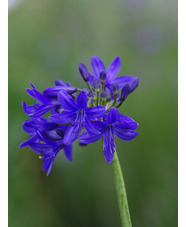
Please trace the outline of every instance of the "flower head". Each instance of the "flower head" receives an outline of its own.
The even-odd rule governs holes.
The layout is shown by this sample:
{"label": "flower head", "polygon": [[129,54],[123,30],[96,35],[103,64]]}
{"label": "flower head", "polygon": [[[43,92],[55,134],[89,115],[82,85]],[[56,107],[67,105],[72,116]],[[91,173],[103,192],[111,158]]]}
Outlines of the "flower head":
{"label": "flower head", "polygon": [[[116,77],[120,70],[121,62],[119,56],[114,59],[106,70],[104,64],[98,56],[93,56],[91,62],[93,76],[88,70],[84,63],[79,63],[79,71],[88,88],[79,89],[73,86],[68,82],[66,83],[60,80],[56,80],[54,86],[45,89],[41,94],[31,82],[32,89],[26,89],[27,93],[36,100],[34,104],[30,105],[22,104],[24,111],[30,119],[25,121],[22,128],[29,134],[29,139],[22,143],[20,147],[30,146],[43,160],[43,170],[47,172],[47,176],[50,172],[54,161],[58,153],[63,150],[66,157],[70,162],[72,159],[72,145],[74,141],[78,139],[81,146],[91,143],[103,138],[103,151],[108,164],[112,161],[116,146],[114,138],[116,136],[123,140],[131,140],[139,133],[135,131],[138,125],[133,119],[125,115],[121,114],[117,108],[122,105],[128,96],[138,85],[139,78],[131,76],[124,76]],[[49,118],[45,116],[49,112]]]}

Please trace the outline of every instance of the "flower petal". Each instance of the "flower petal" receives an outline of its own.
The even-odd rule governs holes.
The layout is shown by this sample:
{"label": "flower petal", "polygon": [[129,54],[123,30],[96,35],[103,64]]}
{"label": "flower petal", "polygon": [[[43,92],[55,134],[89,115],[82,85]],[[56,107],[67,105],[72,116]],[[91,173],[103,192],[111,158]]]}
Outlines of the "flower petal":
{"label": "flower petal", "polygon": [[26,141],[25,141],[18,147],[20,148],[28,146],[30,146],[31,143],[39,142],[39,139],[37,134],[34,135]]}
{"label": "flower petal", "polygon": [[[49,145],[51,148],[57,146],[57,145],[56,141],[49,140],[44,136],[43,132],[42,132],[38,130],[36,132],[38,136],[42,142],[42,145]],[[47,153],[41,150],[40,152],[42,152],[43,154]],[[41,146],[41,143],[40,144]]]}
{"label": "flower petal", "polygon": [[64,85],[66,86],[58,86],[50,87],[44,90],[43,93],[46,97],[51,98],[56,98],[58,93],[61,91],[64,91],[70,94],[71,94],[77,91],[77,88],[73,87],[71,87]]}
{"label": "flower petal", "polygon": [[94,123],[96,126],[97,127],[100,129],[105,129],[107,127],[107,123],[104,122],[99,120],[96,120]]}
{"label": "flower petal", "polygon": [[30,143],[29,145],[36,153],[36,154],[40,153],[42,155],[46,153],[46,152],[50,152],[52,148],[51,149],[51,145],[40,143]]}
{"label": "flower petal", "polygon": [[89,117],[90,119],[94,119],[96,118],[98,119],[104,116],[106,112],[106,108],[103,106],[99,106],[95,107],[91,107],[85,110],[85,112],[88,118]]}
{"label": "flower petal", "polygon": [[77,122],[75,123],[70,125],[67,129],[64,136],[64,140],[63,141],[65,145],[69,145],[73,143],[78,137],[79,134],[81,130],[81,125],[82,127],[81,123]]}
{"label": "flower petal", "polygon": [[85,127],[88,132],[94,134],[100,134],[100,130],[99,130],[97,126],[96,128],[96,125],[87,117],[86,116],[85,123]]}
{"label": "flower petal", "polygon": [[114,140],[114,136],[112,127],[108,127],[108,129],[107,127],[104,133],[103,144],[103,150],[105,158],[108,163],[111,163],[113,159],[114,153],[114,149],[116,146]]}
{"label": "flower petal", "polygon": [[26,90],[27,94],[28,94],[32,97],[36,99],[35,93],[34,93],[33,89],[27,88]]}
{"label": "flower petal", "polygon": [[63,108],[71,111],[75,111],[79,109],[76,103],[72,97],[66,92],[62,92],[62,91],[58,93],[58,99],[62,107]]}
{"label": "flower petal", "polygon": [[53,100],[46,97],[37,90],[35,89],[33,89],[35,95],[35,99],[36,99],[44,104],[49,105],[59,105],[59,102],[57,100]]}
{"label": "flower petal", "polygon": [[22,105],[23,109],[26,114],[28,115],[32,115],[32,114],[35,110],[35,106],[33,105],[27,106],[25,102],[23,100]]}
{"label": "flower petal", "polygon": [[107,77],[106,84],[110,81],[112,81],[116,76],[119,72],[121,67],[121,61],[120,57],[116,57],[111,63],[108,68],[107,71]]}
{"label": "flower petal", "polygon": [[72,154],[73,150],[72,149],[72,145],[67,145],[69,146],[65,146],[64,149],[64,153],[66,157],[69,161],[72,161]]}
{"label": "flower petal", "polygon": [[64,146],[58,145],[54,147],[50,146],[52,147],[48,150],[42,151],[44,152],[40,152],[43,157],[43,169],[44,171],[48,170],[47,175],[48,176],[52,168],[52,165],[55,158],[60,150],[64,148]]}
{"label": "flower petal", "polygon": [[77,99],[77,103],[78,107],[82,109],[86,109],[87,107],[87,97],[85,92],[83,91],[82,91],[78,94]]}
{"label": "flower petal", "polygon": [[68,125],[61,125],[56,129],[56,133],[63,138],[64,138],[64,136],[65,132],[68,127]]}
{"label": "flower petal", "polygon": [[121,89],[127,84],[129,84],[130,88],[130,92],[131,92],[136,89],[139,83],[139,79],[138,77],[128,76],[121,76],[116,78],[110,83],[118,83],[119,89]]}
{"label": "flower petal", "polygon": [[43,104],[35,110],[32,116],[32,117],[36,118],[40,117],[46,113],[52,108],[55,106],[53,105],[47,105]]}
{"label": "flower petal", "polygon": [[119,127],[116,127],[115,125],[114,131],[115,135],[119,138],[123,140],[127,140],[128,141],[135,138],[138,134],[139,133],[133,130],[123,129]]}
{"label": "flower petal", "polygon": [[104,64],[98,56],[93,56],[91,59],[91,65],[95,76],[99,79],[100,73],[105,70],[105,68]]}
{"label": "flower petal", "polygon": [[92,85],[93,85],[93,82],[96,77],[94,76],[89,72],[88,71],[89,79],[89,84]]}
{"label": "flower petal", "polygon": [[134,130],[138,127],[138,123],[136,122],[123,122],[121,123],[116,123],[114,124],[115,126],[120,128],[123,129],[129,129]]}
{"label": "flower petal", "polygon": [[114,107],[113,107],[109,110],[107,118],[108,122],[108,124],[111,124],[116,122],[119,121],[120,117],[120,113],[119,113],[118,109],[117,109]]}
{"label": "flower petal", "polygon": [[57,108],[55,105],[55,107],[51,109],[51,113],[52,115],[55,114],[59,114],[63,112],[64,112],[64,110],[61,106],[57,106]]}
{"label": "flower petal", "polygon": [[24,131],[30,134],[34,133],[36,130],[32,125],[29,125],[29,121],[25,121],[23,124],[22,129],[23,127]]}
{"label": "flower petal", "polygon": [[97,134],[98,135],[94,134],[91,134],[86,131],[84,131],[79,137],[79,139],[80,143],[85,144],[93,143],[99,140],[103,135],[103,133]]}
{"label": "flower petal", "polygon": [[75,112],[68,111],[64,112],[60,114],[56,114],[52,115],[49,117],[51,121],[52,121],[59,124],[66,124],[75,120],[77,114],[76,113],[76,112]]}
{"label": "flower petal", "polygon": [[55,131],[57,130],[44,130],[46,131],[42,131],[43,136],[48,140],[54,141],[58,141],[63,139],[63,137],[59,136],[59,134]]}
{"label": "flower petal", "polygon": [[52,168],[52,167],[55,157],[44,157],[43,160],[43,171],[47,171],[47,176],[48,176]]}
{"label": "flower petal", "polygon": [[121,114],[120,113],[120,118],[119,123],[115,123],[116,126],[123,128],[135,130],[138,126],[139,124],[133,119],[125,115]]}
{"label": "flower petal", "polygon": [[25,121],[23,125],[23,128],[26,132],[31,133],[36,131],[37,130],[50,130],[54,129],[59,125],[53,122],[48,121],[44,118],[39,118],[35,120],[33,120]]}

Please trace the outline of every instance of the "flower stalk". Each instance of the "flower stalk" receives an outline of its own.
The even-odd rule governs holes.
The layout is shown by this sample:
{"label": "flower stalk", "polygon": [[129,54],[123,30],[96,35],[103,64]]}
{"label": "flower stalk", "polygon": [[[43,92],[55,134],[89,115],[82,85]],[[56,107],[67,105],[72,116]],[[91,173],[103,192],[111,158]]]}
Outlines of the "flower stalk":
{"label": "flower stalk", "polygon": [[114,158],[112,162],[112,166],[114,175],[116,191],[117,191],[117,195],[118,203],[120,211],[120,215],[121,219],[122,227],[132,227],[130,216],[129,208],[127,199],[127,195],[125,185],[123,176],[121,168],[117,154],[116,149],[115,151]]}

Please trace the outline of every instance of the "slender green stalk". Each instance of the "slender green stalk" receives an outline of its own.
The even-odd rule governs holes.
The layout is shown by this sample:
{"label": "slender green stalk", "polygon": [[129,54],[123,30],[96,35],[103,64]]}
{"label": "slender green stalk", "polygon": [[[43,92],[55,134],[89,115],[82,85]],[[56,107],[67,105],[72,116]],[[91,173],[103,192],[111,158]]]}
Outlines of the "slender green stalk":
{"label": "slender green stalk", "polygon": [[93,92],[91,87],[88,81],[87,84],[87,85],[90,91]]}
{"label": "slender green stalk", "polygon": [[113,172],[114,172],[115,184],[117,193],[118,203],[120,211],[121,220],[122,224],[123,227],[132,227],[129,210],[127,199],[127,197],[124,180],[122,172],[119,161],[116,150],[115,151],[114,158],[112,162]]}
{"label": "slender green stalk", "polygon": [[114,100],[108,108],[107,110],[108,112],[111,108],[112,107],[116,104],[116,100],[117,98],[116,96]]}
{"label": "slender green stalk", "polygon": [[99,104],[99,92],[95,92],[97,93],[96,106],[100,105]]}

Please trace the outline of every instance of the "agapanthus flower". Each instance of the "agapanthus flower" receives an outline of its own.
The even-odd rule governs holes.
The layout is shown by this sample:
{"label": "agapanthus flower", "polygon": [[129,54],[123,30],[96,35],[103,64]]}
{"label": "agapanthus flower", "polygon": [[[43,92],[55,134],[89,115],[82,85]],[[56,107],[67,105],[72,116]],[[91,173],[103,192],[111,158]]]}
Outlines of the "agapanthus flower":
{"label": "agapanthus flower", "polygon": [[41,156],[43,160],[43,170],[46,171],[48,170],[47,175],[50,173],[54,159],[60,150],[63,149],[66,157],[69,161],[72,161],[72,144],[68,145],[68,146],[64,144],[63,140],[65,132],[68,126],[65,125],[61,126],[42,117],[35,120],[24,121],[23,128],[28,134],[29,132],[30,137],[29,139],[21,144],[20,147],[30,146],[34,151],[35,149],[36,154],[40,154],[40,158]]}
{"label": "agapanthus flower", "polygon": [[103,62],[102,61],[98,56],[93,56],[91,59],[91,64],[94,75],[92,75],[89,71],[89,81],[91,85],[95,79],[96,77],[102,84],[103,79],[101,78],[106,77],[105,83],[105,87],[109,88],[111,91],[112,89],[113,84],[118,84],[119,89],[123,88],[126,84],[129,84],[130,88],[130,92],[132,92],[138,85],[139,79],[140,78],[127,75],[116,77],[118,74],[120,70],[121,66],[121,61],[120,57],[118,57],[114,58],[107,69],[106,71],[106,69]]}
{"label": "agapanthus flower", "polygon": [[60,101],[56,100],[58,92],[60,91],[64,91],[67,92],[71,94],[77,91],[77,88],[73,87],[69,85],[58,85],[58,84],[63,81],[56,80],[57,85],[56,86],[48,88],[43,91],[43,94],[39,92],[31,82],[30,83],[33,89],[27,88],[26,90],[28,94],[38,101],[32,106],[36,107],[35,110],[29,115],[36,118],[43,115],[50,110],[59,106],[60,106],[59,102]]}
{"label": "agapanthus flower", "polygon": [[94,134],[89,131],[84,131],[79,138],[80,142],[81,143],[86,144],[93,143],[97,141],[103,137],[103,150],[105,158],[108,163],[111,163],[113,159],[114,154],[114,150],[116,147],[114,140],[114,135],[123,140],[129,140],[134,139],[137,135],[139,133],[134,130],[138,127],[138,123],[136,123],[133,119],[119,113],[119,112],[116,108],[112,107],[109,111],[107,115],[104,116],[103,121],[99,120],[95,122],[95,124],[99,129],[99,133],[95,134]]}
{"label": "agapanthus flower", "polygon": [[26,89],[27,93],[35,99],[35,103],[31,105],[27,105],[23,101],[23,109],[30,119],[24,122],[23,128],[29,135],[29,139],[21,144],[20,147],[30,146],[43,160],[43,170],[47,172],[47,176],[50,172],[55,158],[62,149],[66,157],[70,162],[72,159],[72,145],[74,141],[79,139],[79,144],[84,145],[95,142],[103,137],[103,150],[107,163],[111,162],[116,148],[114,136],[116,136],[123,140],[131,140],[139,133],[135,131],[138,125],[133,119],[120,113],[118,109],[124,102],[128,96],[138,85],[139,78],[131,76],[124,76],[116,77],[119,72],[121,64],[121,60],[118,56],[112,61],[107,70],[99,57],[95,56],[90,59],[94,75],[89,72],[85,64],[79,63],[79,71],[88,88],[79,89],[75,87],[68,82],[66,83],[60,80],[55,81],[55,86],[44,89],[42,93],[38,91],[31,82],[32,89]]}
{"label": "agapanthus flower", "polygon": [[94,125],[91,120],[96,119],[98,119],[104,116],[106,112],[106,108],[103,106],[99,106],[87,108],[87,97],[84,91],[82,91],[78,94],[76,103],[74,100],[68,93],[64,92],[60,92],[58,95],[58,99],[64,111],[60,114],[51,115],[50,118],[53,122],[58,122],[56,123],[64,124],[72,122],[65,133],[64,138],[64,142],[67,146],[68,145],[75,141],[83,127],[84,127],[89,131],[93,133],[97,133],[98,131],[94,126]]}

